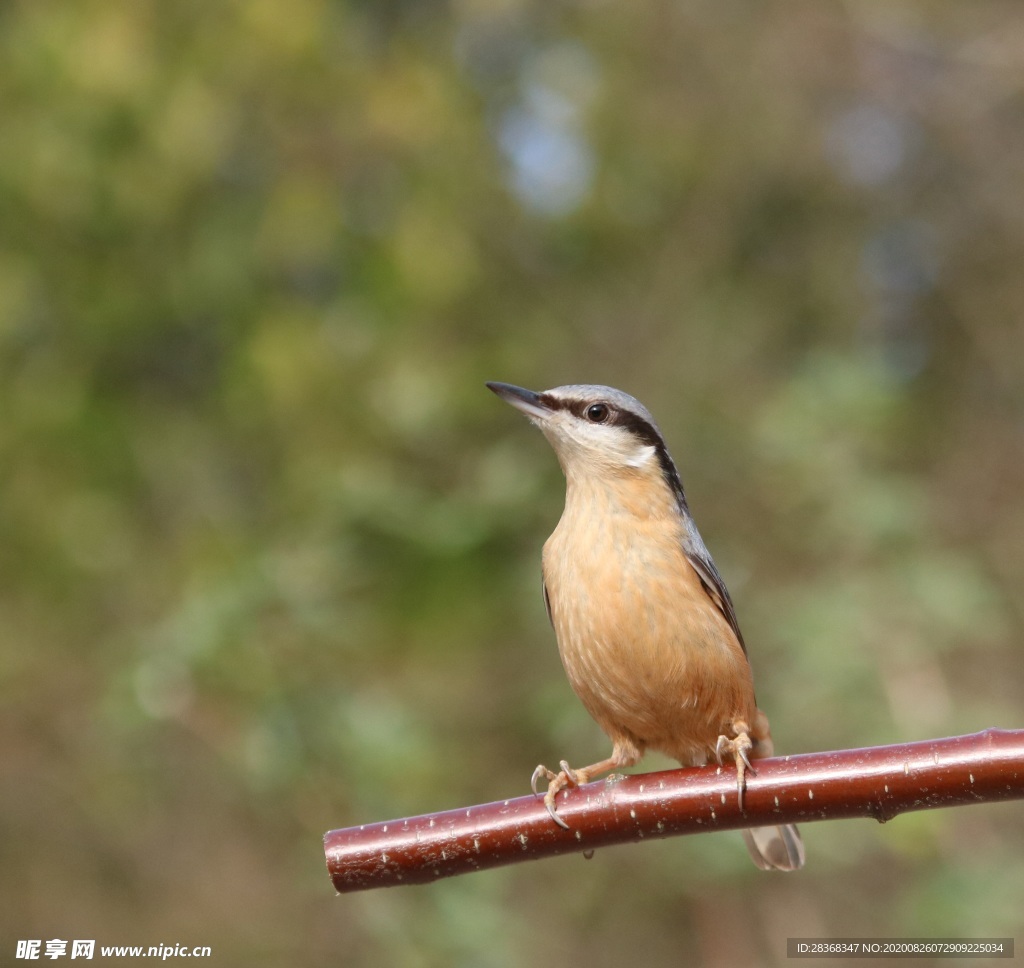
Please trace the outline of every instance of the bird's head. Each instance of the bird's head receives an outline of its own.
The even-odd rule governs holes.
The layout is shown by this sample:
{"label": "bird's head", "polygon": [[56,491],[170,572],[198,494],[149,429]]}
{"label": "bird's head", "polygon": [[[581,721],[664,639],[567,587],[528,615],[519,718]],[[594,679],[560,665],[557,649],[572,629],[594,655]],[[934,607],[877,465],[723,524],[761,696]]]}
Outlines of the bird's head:
{"label": "bird's head", "polygon": [[678,475],[669,455],[661,433],[648,410],[635,398],[617,389],[599,385],[567,385],[539,392],[504,383],[491,382],[486,385],[501,398],[525,414],[545,435],[555,450],[567,478],[648,473],[662,475],[673,490],[678,486]]}

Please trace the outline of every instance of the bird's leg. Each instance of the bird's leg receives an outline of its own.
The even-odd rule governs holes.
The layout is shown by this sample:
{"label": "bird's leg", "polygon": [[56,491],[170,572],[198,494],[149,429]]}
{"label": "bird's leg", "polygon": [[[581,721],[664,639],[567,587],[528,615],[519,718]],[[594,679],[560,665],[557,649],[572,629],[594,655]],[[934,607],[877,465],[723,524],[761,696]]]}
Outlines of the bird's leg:
{"label": "bird's leg", "polygon": [[750,728],[744,721],[737,721],[731,725],[735,733],[735,738],[731,739],[724,735],[719,735],[715,749],[716,760],[721,764],[723,754],[733,755],[736,767],[739,809],[743,811],[743,800],[745,785],[745,774],[747,769],[756,772],[750,762],[748,752],[754,747],[749,735]]}
{"label": "bird's leg", "polygon": [[531,787],[535,795],[539,795],[538,782],[542,777],[548,780],[548,788],[544,796],[544,802],[549,814],[556,824],[568,830],[570,826],[556,813],[555,798],[559,792],[568,786],[577,786],[587,783],[596,776],[616,768],[628,767],[636,764],[642,756],[642,751],[633,741],[624,739],[615,741],[611,757],[586,767],[574,769],[563,759],[560,763],[561,771],[556,773],[543,765],[538,765],[531,778]]}

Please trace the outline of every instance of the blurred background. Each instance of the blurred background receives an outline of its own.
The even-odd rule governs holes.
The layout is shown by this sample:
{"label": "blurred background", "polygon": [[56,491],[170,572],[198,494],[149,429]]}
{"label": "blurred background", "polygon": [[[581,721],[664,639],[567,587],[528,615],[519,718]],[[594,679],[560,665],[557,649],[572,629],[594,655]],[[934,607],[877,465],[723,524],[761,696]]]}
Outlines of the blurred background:
{"label": "blurred background", "polygon": [[1024,9],[1016,2],[941,3],[534,0],[250,0],[218,3],[25,0],[0,7],[0,937],[6,959],[18,938],[94,938],[101,944],[210,944],[217,965],[516,966],[529,963],[783,965],[789,935],[1024,935],[1024,840],[1018,803],[804,827],[809,866],[791,877],[755,871],[736,833],[683,838],[530,864],[429,886],[335,897],[323,866],[325,830],[524,795],[536,762],[597,760],[608,746],[567,687],[539,596],[539,550],[560,514],[564,483],[546,441],[482,385],[498,379],[538,389],[569,382],[607,382],[640,397],[656,415],[680,467],[696,517],[733,594],[780,752],[824,750],[1019,726],[1024,688]]}

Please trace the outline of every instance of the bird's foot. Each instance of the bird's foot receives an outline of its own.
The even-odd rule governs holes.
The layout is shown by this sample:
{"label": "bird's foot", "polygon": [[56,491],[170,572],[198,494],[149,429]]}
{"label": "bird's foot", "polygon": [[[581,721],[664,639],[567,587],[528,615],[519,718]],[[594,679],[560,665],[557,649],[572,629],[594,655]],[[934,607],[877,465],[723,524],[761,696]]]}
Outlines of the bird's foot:
{"label": "bird's foot", "polygon": [[548,787],[544,795],[544,804],[550,816],[554,822],[564,829],[570,829],[567,823],[557,814],[555,802],[555,798],[559,792],[569,786],[577,786],[588,781],[584,770],[573,770],[564,759],[560,763],[561,771],[556,773],[542,764],[537,766],[531,778],[531,788],[535,795],[541,795],[538,785],[542,777],[548,781]]}
{"label": "bird's foot", "polygon": [[548,780],[548,788],[544,796],[544,802],[550,816],[563,829],[571,829],[556,812],[555,798],[559,792],[569,786],[580,786],[587,783],[595,777],[618,767],[626,767],[634,765],[641,758],[642,750],[635,742],[620,738],[615,743],[611,756],[606,759],[582,768],[572,769],[564,759],[560,763],[561,771],[556,773],[541,764],[536,768],[531,779],[531,787],[535,795],[541,795],[537,784],[542,778]]}
{"label": "bird's foot", "polygon": [[749,769],[752,773],[756,773],[750,762],[748,751],[752,749],[752,743],[746,731],[739,731],[734,739],[721,734],[716,742],[715,753],[718,764],[722,763],[723,754],[734,756],[737,773],[738,801],[741,812],[743,809],[743,801],[745,785],[745,772]]}

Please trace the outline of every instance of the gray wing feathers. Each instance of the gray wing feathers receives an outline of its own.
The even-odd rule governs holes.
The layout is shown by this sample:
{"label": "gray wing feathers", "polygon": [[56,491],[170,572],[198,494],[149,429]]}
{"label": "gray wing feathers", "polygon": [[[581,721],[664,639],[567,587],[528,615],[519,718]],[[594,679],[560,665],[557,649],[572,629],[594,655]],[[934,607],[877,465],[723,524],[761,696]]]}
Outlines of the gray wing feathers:
{"label": "gray wing feathers", "polygon": [[698,575],[706,592],[732,628],[745,654],[747,654],[745,643],[739,627],[735,609],[727,588],[697,530],[691,517],[687,514],[686,531],[683,541],[683,548],[685,556]]}

